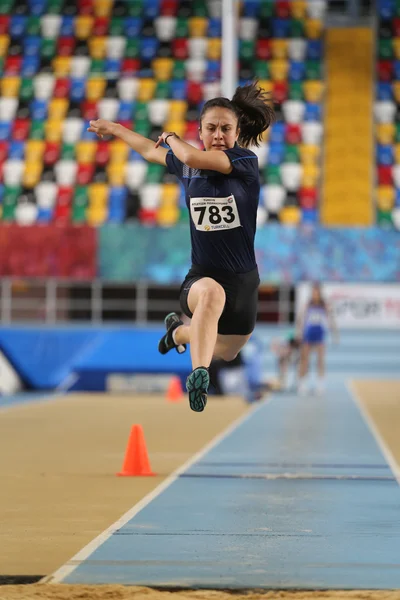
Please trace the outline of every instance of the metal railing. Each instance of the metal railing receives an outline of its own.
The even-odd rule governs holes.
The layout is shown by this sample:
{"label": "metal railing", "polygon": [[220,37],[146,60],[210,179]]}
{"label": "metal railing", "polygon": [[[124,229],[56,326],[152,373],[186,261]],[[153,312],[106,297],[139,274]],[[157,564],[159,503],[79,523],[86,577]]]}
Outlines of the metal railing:
{"label": "metal railing", "polygon": [[[46,279],[2,278],[0,282],[0,323],[4,325],[15,323],[48,324],[46,325],[85,322],[90,322],[98,324],[116,322],[142,324],[162,321],[167,312],[180,311],[179,300],[179,286],[160,286],[150,282],[143,281],[132,284],[113,282],[97,279],[89,281],[81,281],[51,278]],[[286,324],[292,322],[294,309],[294,291],[293,286],[264,286],[260,288],[258,312],[260,321]]]}

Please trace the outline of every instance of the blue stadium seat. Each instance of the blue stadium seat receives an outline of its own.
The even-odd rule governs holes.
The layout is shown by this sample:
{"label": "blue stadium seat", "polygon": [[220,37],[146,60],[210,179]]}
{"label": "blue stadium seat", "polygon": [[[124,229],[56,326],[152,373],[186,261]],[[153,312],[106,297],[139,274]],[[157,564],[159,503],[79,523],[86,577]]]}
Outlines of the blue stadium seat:
{"label": "blue stadium seat", "polygon": [[207,66],[205,78],[205,81],[210,82],[212,82],[220,79],[221,70],[221,66],[220,61],[216,60],[208,60],[207,62]]}
{"label": "blue stadium seat", "polygon": [[4,192],[4,186],[1,182],[0,184],[0,203],[2,203]]}
{"label": "blue stadium seat", "polygon": [[284,143],[285,139],[285,134],[286,126],[284,122],[279,122],[274,123],[272,127],[271,126],[270,139],[270,143],[277,143],[281,144]]}
{"label": "blue stadium seat", "polygon": [[272,21],[272,37],[277,38],[289,38],[290,19],[286,19],[274,18]]}
{"label": "blue stadium seat", "polygon": [[24,34],[26,29],[26,24],[27,20],[26,16],[22,15],[12,15],[11,17],[9,29],[9,34],[12,39],[17,39],[21,38]]}
{"label": "blue stadium seat", "polygon": [[39,99],[35,99],[31,101],[30,106],[31,115],[32,119],[37,120],[45,120],[47,117],[48,108],[48,104],[46,100]]}
{"label": "blue stadium seat", "polygon": [[399,60],[395,60],[394,62],[393,60],[393,79],[398,80],[400,80],[400,62]]}
{"label": "blue stadium seat", "polygon": [[172,99],[181,100],[185,100],[186,98],[186,81],[184,80],[173,80],[172,82],[171,89],[171,93]]}
{"label": "blue stadium seat", "polygon": [[140,51],[141,57],[147,60],[151,60],[156,56],[160,41],[155,37],[150,37],[146,38],[142,38],[140,41]]}
{"label": "blue stadium seat", "polygon": [[125,36],[129,38],[133,38],[138,37],[141,33],[143,25],[143,19],[136,17],[128,17],[124,19],[124,32]]}
{"label": "blue stadium seat", "polygon": [[29,78],[34,76],[38,72],[40,65],[40,58],[39,54],[34,56],[24,56],[22,61],[20,74],[23,77]]}
{"label": "blue stadium seat", "polygon": [[0,139],[1,141],[10,139],[9,138],[11,133],[11,127],[12,123],[9,121],[0,121]]}
{"label": "blue stadium seat", "polygon": [[75,31],[74,18],[75,17],[69,16],[63,16],[60,28],[59,34],[60,36],[67,37],[74,36]]}
{"label": "blue stadium seat", "polygon": [[37,56],[40,54],[41,44],[41,37],[39,36],[28,36],[23,39],[24,54],[27,56]]}
{"label": "blue stadium seat", "polygon": [[384,165],[388,166],[394,164],[394,153],[393,146],[389,145],[377,144],[376,147],[376,160],[379,165]]}
{"label": "blue stadium seat", "polygon": [[220,38],[222,34],[222,28],[221,19],[214,18],[210,18],[208,24],[208,30],[207,34],[209,38]]}
{"label": "blue stadium seat", "polygon": [[307,209],[303,208],[302,211],[302,222],[305,223],[310,223],[314,224],[318,222],[318,213],[316,209]]}
{"label": "blue stadium seat", "polygon": [[248,17],[257,17],[259,13],[260,5],[260,4],[259,0],[246,0],[243,4],[243,16]]}
{"label": "blue stadium seat", "polygon": [[394,17],[395,9],[395,5],[394,0],[377,0],[377,11],[379,16],[383,19],[390,19]]}
{"label": "blue stadium seat", "polygon": [[274,142],[270,144],[269,149],[268,161],[269,165],[279,165],[283,162],[285,150],[285,144],[280,142]]}
{"label": "blue stadium seat", "polygon": [[121,101],[119,106],[119,110],[117,116],[117,120],[122,121],[130,120],[135,110],[135,102],[127,101]]}
{"label": "blue stadium seat", "polygon": [[129,152],[128,158],[129,162],[134,161],[145,161],[145,159],[137,152],[132,148],[131,148]]}
{"label": "blue stadium seat", "polygon": [[306,101],[305,106],[304,121],[321,121],[322,117],[322,109],[321,105],[313,103],[307,102]]}
{"label": "blue stadium seat", "polygon": [[70,99],[74,102],[80,102],[84,100],[86,96],[86,78],[82,77],[71,78]]}
{"label": "blue stadium seat", "polygon": [[40,16],[45,12],[47,4],[47,0],[28,0],[28,4],[30,9],[30,13],[34,16]]}
{"label": "blue stadium seat", "polygon": [[143,10],[144,16],[148,19],[154,19],[159,15],[160,9],[160,0],[145,0],[143,4]]}
{"label": "blue stadium seat", "polygon": [[39,223],[47,223],[52,221],[53,213],[52,209],[48,209],[42,208],[39,207],[37,216],[36,221]]}
{"label": "blue stadium seat", "polygon": [[322,40],[317,39],[319,40],[308,40],[307,43],[306,54],[306,58],[310,60],[322,60],[323,58],[323,44]]}
{"label": "blue stadium seat", "polygon": [[291,60],[290,62],[289,60],[289,65],[288,80],[291,81],[302,81],[305,77],[305,63],[301,61],[299,61]]}
{"label": "blue stadium seat", "polygon": [[25,151],[25,142],[23,141],[12,140],[10,143],[8,154],[8,158],[13,159],[20,159],[20,160],[24,159]]}
{"label": "blue stadium seat", "polygon": [[398,188],[396,188],[395,202],[395,206],[398,207],[400,207],[400,189]]}
{"label": "blue stadium seat", "polygon": [[121,59],[113,58],[108,58],[105,60],[104,67],[104,71],[106,74],[106,78],[109,79],[118,79],[121,71],[122,60]]}
{"label": "blue stadium seat", "polygon": [[95,133],[87,131],[87,130],[90,126],[90,122],[91,121],[87,120],[83,122],[83,126],[81,135],[81,139],[84,140],[90,140],[97,141],[98,139],[97,135]]}
{"label": "blue stadium seat", "polygon": [[387,100],[392,100],[393,98],[393,92],[392,85],[391,83],[381,82],[377,82],[376,87],[376,95],[377,99],[382,101]]}

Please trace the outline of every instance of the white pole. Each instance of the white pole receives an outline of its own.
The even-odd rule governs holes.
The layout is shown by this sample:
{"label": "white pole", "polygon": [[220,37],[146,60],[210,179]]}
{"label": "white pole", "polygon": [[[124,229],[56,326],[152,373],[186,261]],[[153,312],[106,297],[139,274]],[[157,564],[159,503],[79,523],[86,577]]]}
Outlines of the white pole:
{"label": "white pole", "polygon": [[237,86],[238,80],[238,70],[237,66],[238,60],[238,42],[237,23],[238,7],[237,0],[222,0],[222,46],[221,95],[231,99]]}

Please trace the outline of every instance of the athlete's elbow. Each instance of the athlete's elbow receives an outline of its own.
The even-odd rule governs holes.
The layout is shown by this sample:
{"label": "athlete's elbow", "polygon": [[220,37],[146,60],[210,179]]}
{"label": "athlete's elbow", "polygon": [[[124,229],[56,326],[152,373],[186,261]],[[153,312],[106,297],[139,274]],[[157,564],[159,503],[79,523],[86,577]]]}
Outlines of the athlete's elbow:
{"label": "athlete's elbow", "polygon": [[199,161],[195,154],[191,150],[187,150],[184,154],[182,162],[190,168],[201,168],[199,165]]}

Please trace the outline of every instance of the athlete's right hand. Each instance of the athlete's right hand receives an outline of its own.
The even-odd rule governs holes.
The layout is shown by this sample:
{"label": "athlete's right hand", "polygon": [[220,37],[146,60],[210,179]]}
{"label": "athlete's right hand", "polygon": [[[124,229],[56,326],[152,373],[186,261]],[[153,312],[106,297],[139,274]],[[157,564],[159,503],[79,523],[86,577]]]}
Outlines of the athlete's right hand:
{"label": "athlete's right hand", "polygon": [[90,126],[87,131],[96,133],[98,137],[102,138],[106,135],[113,135],[115,130],[115,123],[104,119],[99,119],[97,120],[93,120],[89,122]]}

